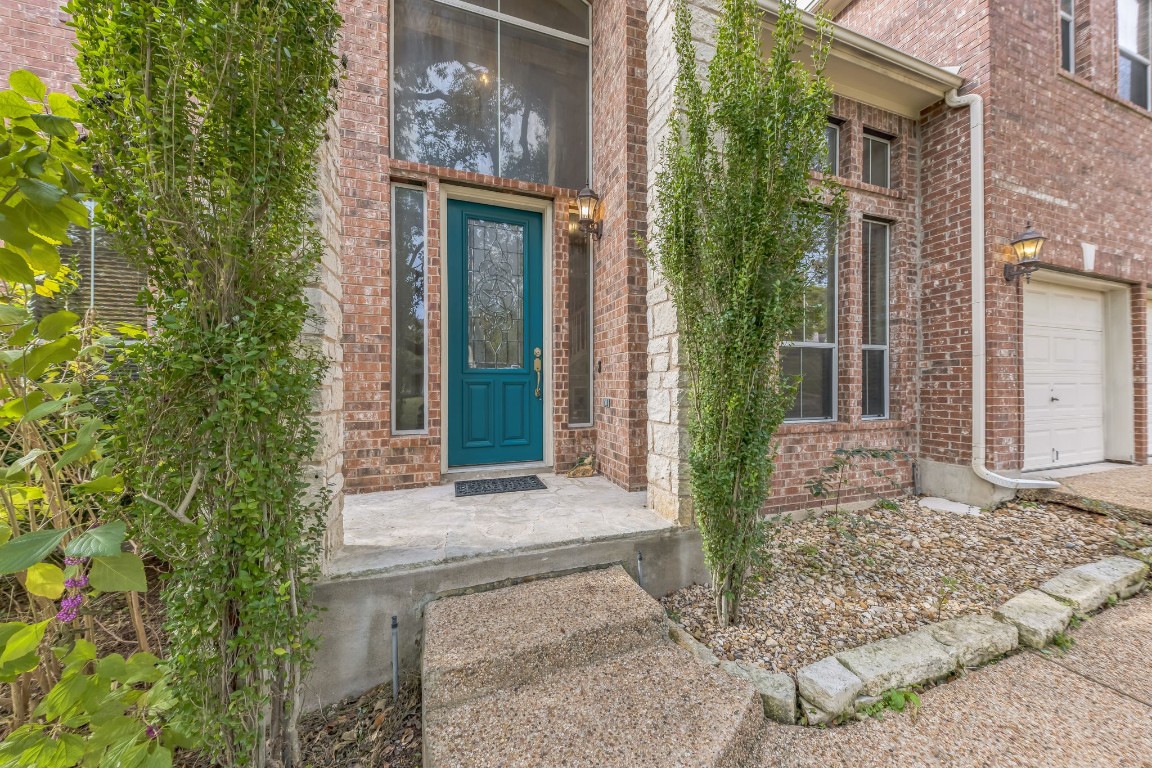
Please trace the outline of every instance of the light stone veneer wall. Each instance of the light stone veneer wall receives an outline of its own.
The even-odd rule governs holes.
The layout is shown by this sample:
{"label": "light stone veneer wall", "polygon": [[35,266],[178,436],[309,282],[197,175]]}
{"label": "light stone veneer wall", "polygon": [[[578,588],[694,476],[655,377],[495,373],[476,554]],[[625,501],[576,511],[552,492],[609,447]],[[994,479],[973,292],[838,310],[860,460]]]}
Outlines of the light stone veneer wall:
{"label": "light stone veneer wall", "polygon": [[[647,422],[648,456],[647,461],[648,505],[661,515],[684,525],[693,524],[687,463],[688,438],[685,426],[686,402],[683,377],[679,366],[678,317],[665,282],[649,264],[648,273],[647,313],[649,334],[648,349]],[[674,3],[670,0],[650,0],[648,7],[648,144],[649,148],[648,225],[650,236],[657,241],[655,182],[662,163],[660,148],[667,133],[667,124],[672,111],[676,72],[674,33]],[[719,0],[690,0],[697,50],[702,64],[712,59],[713,49],[705,40],[713,40]]]}
{"label": "light stone veneer wall", "polygon": [[326,128],[329,138],[320,149],[318,160],[318,194],[315,213],[323,247],[321,262],[306,292],[313,314],[305,329],[304,341],[318,348],[329,359],[329,366],[315,399],[314,412],[320,434],[316,457],[308,469],[310,478],[318,486],[326,486],[332,495],[326,521],[323,563],[329,562],[343,543],[343,411],[344,403],[343,354],[340,336],[342,325],[342,274],[340,256],[341,228],[341,205],[338,180],[339,130],[333,117]]}

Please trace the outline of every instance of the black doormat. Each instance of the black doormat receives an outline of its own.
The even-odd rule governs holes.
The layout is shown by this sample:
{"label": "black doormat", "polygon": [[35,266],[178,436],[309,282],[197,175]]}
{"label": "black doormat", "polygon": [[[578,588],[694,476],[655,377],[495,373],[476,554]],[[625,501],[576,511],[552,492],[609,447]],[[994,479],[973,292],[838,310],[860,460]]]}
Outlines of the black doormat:
{"label": "black doormat", "polygon": [[548,489],[546,485],[535,475],[513,477],[460,481],[455,482],[455,497],[463,497],[523,491]]}

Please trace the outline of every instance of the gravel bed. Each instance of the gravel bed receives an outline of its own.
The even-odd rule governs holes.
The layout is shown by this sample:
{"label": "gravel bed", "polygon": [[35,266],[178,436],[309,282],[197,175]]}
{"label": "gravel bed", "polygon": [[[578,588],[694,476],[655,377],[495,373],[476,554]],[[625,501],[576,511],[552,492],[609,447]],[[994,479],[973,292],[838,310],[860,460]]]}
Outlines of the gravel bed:
{"label": "gravel bed", "polygon": [[987,612],[1023,590],[1039,585],[1061,570],[1152,543],[1152,528],[1050,504],[1014,502],[970,516],[928,510],[912,499],[855,513],[825,514],[779,525],[767,548],[765,565],[757,568],[746,591],[739,625],[719,630],[714,621],[710,590],[697,585],[671,594],[662,601],[667,612],[722,659],[752,661],[772,671],[789,672],[837,652],[910,631],[927,624],[967,614]]}

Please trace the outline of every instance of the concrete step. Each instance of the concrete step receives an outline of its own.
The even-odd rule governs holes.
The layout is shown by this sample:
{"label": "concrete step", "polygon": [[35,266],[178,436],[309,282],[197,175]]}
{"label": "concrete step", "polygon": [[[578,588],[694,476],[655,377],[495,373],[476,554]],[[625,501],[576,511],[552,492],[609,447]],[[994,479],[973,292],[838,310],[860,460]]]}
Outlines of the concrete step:
{"label": "concrete step", "polygon": [[424,763],[427,768],[575,766],[606,768],[648,765],[732,768],[743,765],[751,753],[762,720],[762,702],[752,684],[704,663],[669,639],[662,609],[619,566],[438,601],[426,607],[423,657]]}
{"label": "concrete step", "polygon": [[498,691],[457,706],[424,713],[424,763],[427,768],[539,768],[544,765],[571,768],[631,768],[635,766],[690,766],[694,768],[739,768],[751,754],[763,719],[761,700],[750,684],[702,663],[686,651],[669,643],[642,649],[595,664],[563,669],[528,685]]}
{"label": "concrete step", "polygon": [[591,663],[666,641],[663,610],[619,566],[569,576],[544,579],[497,590],[443,599],[431,603],[425,610],[422,673],[425,710],[458,704],[499,688],[509,688],[525,684],[556,670]]}

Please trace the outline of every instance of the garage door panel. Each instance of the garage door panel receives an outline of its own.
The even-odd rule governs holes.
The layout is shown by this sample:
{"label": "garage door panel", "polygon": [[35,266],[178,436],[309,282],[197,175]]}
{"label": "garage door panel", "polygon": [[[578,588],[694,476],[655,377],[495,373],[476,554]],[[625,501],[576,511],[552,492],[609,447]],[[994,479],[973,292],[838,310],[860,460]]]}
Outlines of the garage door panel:
{"label": "garage door panel", "polygon": [[1033,283],[1025,289],[1024,357],[1025,469],[1036,469],[1099,461],[1104,457],[1103,295],[1089,291]]}
{"label": "garage door panel", "polygon": [[1051,360],[1052,353],[1050,340],[1047,336],[1028,332],[1026,328],[1024,343],[1024,358],[1026,362],[1045,363]]}

